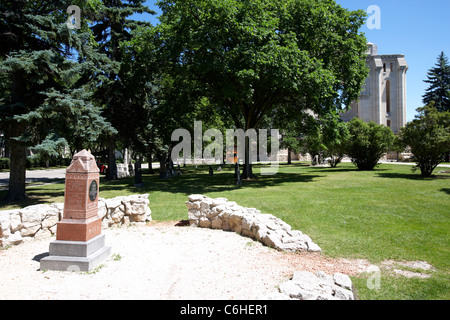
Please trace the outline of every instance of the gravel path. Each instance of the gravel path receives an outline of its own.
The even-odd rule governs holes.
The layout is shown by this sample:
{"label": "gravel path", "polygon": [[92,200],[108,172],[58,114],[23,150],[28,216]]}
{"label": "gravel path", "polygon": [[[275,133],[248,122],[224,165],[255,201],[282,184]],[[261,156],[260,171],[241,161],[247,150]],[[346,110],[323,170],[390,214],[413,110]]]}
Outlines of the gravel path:
{"label": "gravel path", "polygon": [[153,223],[149,225],[103,230],[106,237],[106,243],[112,247],[112,254],[96,272],[84,273],[52,271],[40,271],[39,259],[48,254],[49,242],[55,239],[32,240],[6,250],[0,250],[0,300],[7,299],[187,299],[191,300],[204,299],[254,299],[262,294],[275,292],[278,285],[291,277],[294,271],[305,270],[314,272],[322,270],[330,274],[338,271],[353,276],[368,266],[366,262],[359,260],[339,260],[327,258],[320,254],[305,253],[299,254],[283,253],[264,246],[260,243],[234,233],[208,229],[175,226],[176,222]]}

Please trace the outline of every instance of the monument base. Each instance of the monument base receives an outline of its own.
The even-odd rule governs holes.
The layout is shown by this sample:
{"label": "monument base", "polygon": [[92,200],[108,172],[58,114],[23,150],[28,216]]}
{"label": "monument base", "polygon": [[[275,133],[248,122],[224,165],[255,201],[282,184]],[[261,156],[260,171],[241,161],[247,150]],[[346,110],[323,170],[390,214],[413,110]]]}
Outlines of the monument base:
{"label": "monument base", "polygon": [[102,220],[99,216],[95,216],[87,219],[63,219],[57,223],[57,228],[56,239],[66,241],[88,241],[93,238],[101,234],[102,226]]}
{"label": "monument base", "polygon": [[50,255],[40,260],[40,270],[73,271],[88,271],[96,267],[111,254],[111,247],[105,245],[105,235],[101,234],[87,241],[69,241],[55,240],[50,243],[49,253]]}

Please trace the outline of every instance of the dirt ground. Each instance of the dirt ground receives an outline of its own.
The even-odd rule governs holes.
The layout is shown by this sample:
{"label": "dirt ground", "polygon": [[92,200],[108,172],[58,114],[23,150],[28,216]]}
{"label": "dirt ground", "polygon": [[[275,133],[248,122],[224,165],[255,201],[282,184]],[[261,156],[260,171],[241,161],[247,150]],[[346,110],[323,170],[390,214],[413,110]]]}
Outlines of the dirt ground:
{"label": "dirt ground", "polygon": [[176,226],[177,222],[153,223],[146,226],[136,226],[103,230],[107,245],[112,246],[112,255],[97,268],[87,273],[81,272],[68,272],[39,270],[40,266],[39,259],[48,254],[49,244],[54,238],[28,241],[20,245],[0,251],[0,299],[187,299],[191,300],[206,299],[233,299],[252,300],[262,295],[277,291],[279,284],[289,279],[294,271],[303,270],[315,272],[321,270],[329,274],[339,272],[352,276],[364,271],[370,264],[364,260],[331,259],[316,253],[305,253],[297,254],[280,252],[262,245],[258,242],[231,232],[182,226]]}

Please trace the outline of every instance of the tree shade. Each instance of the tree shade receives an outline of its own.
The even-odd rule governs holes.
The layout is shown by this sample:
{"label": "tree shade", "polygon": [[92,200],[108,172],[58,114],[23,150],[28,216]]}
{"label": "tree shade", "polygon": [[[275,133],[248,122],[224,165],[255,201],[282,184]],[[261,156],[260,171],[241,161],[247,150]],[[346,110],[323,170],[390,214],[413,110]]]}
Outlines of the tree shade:
{"label": "tree shade", "polygon": [[[212,103],[222,106],[224,112],[232,118],[237,129],[258,129],[265,117],[275,106],[282,104],[295,105],[294,112],[309,109],[320,115],[349,105],[351,101],[357,98],[368,71],[365,63],[366,39],[358,30],[364,22],[365,13],[361,11],[349,11],[336,4],[334,0],[296,0],[257,0],[244,1],[234,0],[215,1],[201,0],[173,1],[164,0],[157,2],[163,12],[160,18],[163,41],[169,67],[170,73],[202,88],[201,94],[209,98]],[[252,176],[248,153],[249,143],[247,143],[244,178]],[[193,90],[191,94],[198,94],[198,90]]]}

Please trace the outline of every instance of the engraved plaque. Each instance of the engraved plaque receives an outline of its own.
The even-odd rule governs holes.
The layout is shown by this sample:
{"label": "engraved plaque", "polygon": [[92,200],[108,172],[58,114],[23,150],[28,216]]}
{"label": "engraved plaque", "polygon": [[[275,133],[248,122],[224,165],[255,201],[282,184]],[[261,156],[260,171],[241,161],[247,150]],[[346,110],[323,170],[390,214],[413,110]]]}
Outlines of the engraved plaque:
{"label": "engraved plaque", "polygon": [[98,186],[96,180],[93,180],[90,185],[89,190],[89,197],[90,201],[95,201],[97,197],[98,190]]}

